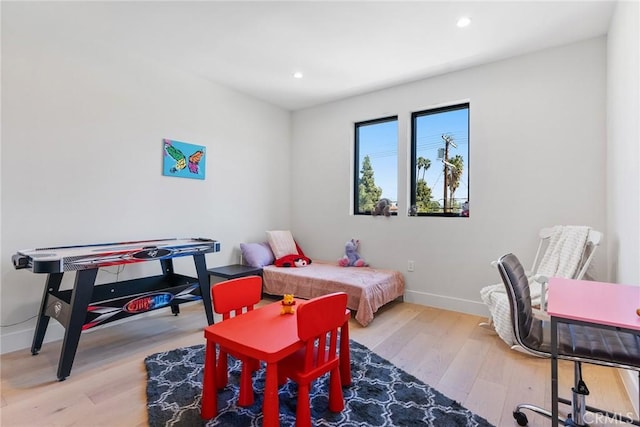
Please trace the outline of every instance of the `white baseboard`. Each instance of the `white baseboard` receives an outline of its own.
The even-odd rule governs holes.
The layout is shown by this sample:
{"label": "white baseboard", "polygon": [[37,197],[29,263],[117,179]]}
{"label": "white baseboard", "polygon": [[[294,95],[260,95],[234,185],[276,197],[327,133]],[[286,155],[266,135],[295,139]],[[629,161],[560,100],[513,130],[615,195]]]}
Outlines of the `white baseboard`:
{"label": "white baseboard", "polygon": [[[444,297],[440,295],[411,291],[405,291],[404,301],[429,306],[481,316],[489,316],[490,314],[486,305],[481,302],[448,297]],[[640,394],[640,386],[638,380],[638,375],[636,371],[619,369],[619,371],[627,393],[635,411],[635,417],[640,419],[640,403],[638,397]]]}
{"label": "white baseboard", "polygon": [[[0,354],[8,353],[19,350],[30,349],[32,344],[35,327],[1,335],[0,350]],[[63,339],[65,331],[64,327],[55,321],[50,321],[45,336],[44,343],[52,342]]]}
{"label": "white baseboard", "polygon": [[[462,299],[454,298],[433,294],[411,291],[405,291],[404,301],[429,306],[481,316],[489,316],[489,312],[485,304],[480,302]],[[3,354],[19,350],[29,349],[32,343],[34,330],[32,328],[1,335],[0,354]],[[636,413],[636,417],[640,417],[640,411],[638,397],[640,393],[638,381],[638,377],[635,371],[621,369],[619,371],[627,393]],[[60,340],[64,338],[64,329],[58,322],[50,322],[45,336],[44,343]]]}
{"label": "white baseboard", "polygon": [[405,291],[404,301],[433,307],[476,315],[484,317],[488,317],[490,313],[487,307],[483,302],[456,298],[422,292],[410,291]]}
{"label": "white baseboard", "polygon": [[636,415],[636,419],[640,418],[640,402],[638,401],[638,397],[640,394],[638,379],[638,375],[636,371],[628,370],[623,370],[619,370],[619,371],[626,390],[630,400],[634,408]]}
{"label": "white baseboard", "polygon": [[[35,325],[30,326],[32,327],[23,330],[2,334],[0,338],[0,354],[8,353],[20,350],[30,350],[32,343],[35,330]],[[52,318],[49,322],[43,342],[43,344],[64,339],[65,330],[63,326]],[[83,332],[84,333],[90,333],[119,324],[128,322],[146,316],[153,316],[161,314],[162,310],[154,310],[149,312],[140,314],[115,321],[104,325],[100,325]],[[199,301],[185,303],[188,305],[202,303]]]}
{"label": "white baseboard", "polygon": [[[404,297],[404,301],[449,310],[461,312],[485,317],[489,317],[489,310],[483,302],[468,300],[427,293],[411,291],[406,291]],[[31,325],[31,327],[18,331],[2,334],[0,337],[0,354],[3,354],[19,350],[30,349],[32,343],[35,325]],[[65,330],[57,321],[50,321],[45,336],[44,343],[47,343],[63,339]],[[130,321],[131,317],[89,330],[92,331],[115,324],[123,322]],[[142,316],[153,315],[156,311],[142,314]]]}

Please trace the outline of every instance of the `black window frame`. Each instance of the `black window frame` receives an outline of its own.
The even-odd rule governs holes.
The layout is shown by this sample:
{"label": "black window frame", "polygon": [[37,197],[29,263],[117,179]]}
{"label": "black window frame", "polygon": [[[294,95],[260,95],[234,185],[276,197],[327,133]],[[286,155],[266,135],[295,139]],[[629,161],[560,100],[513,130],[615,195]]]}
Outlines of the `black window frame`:
{"label": "black window frame", "polygon": [[[438,114],[446,112],[467,109],[467,125],[468,141],[466,158],[468,163],[467,168],[468,173],[470,173],[470,149],[471,129],[470,125],[471,113],[470,102],[462,102],[445,106],[432,108],[411,113],[411,133],[410,182],[410,203],[409,216],[426,217],[449,217],[468,218],[468,216],[463,216],[456,212],[412,212],[414,206],[416,206],[417,192],[417,145],[416,124],[417,118],[429,115]],[[467,202],[470,198],[470,181],[467,177],[467,189],[468,187]]]}
{"label": "black window frame", "polygon": [[[368,211],[360,212],[359,207],[359,190],[360,172],[359,155],[360,151],[359,148],[360,144],[358,131],[360,127],[393,121],[398,122],[398,114],[381,118],[373,119],[354,123],[354,159],[353,188],[353,215],[372,215],[372,211]],[[397,212],[392,212],[391,216],[397,216]],[[396,168],[396,174],[399,172]]]}

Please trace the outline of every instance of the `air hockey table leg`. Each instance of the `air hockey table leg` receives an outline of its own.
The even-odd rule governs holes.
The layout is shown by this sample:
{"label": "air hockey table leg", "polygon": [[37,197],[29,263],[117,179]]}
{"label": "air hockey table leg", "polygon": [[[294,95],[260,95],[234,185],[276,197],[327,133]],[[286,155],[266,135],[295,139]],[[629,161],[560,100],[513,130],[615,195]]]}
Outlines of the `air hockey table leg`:
{"label": "air hockey table leg", "polygon": [[35,331],[31,349],[32,355],[36,355],[41,348],[50,318],[49,316],[45,314],[47,306],[48,296],[50,292],[55,293],[59,290],[62,281],[63,273],[50,273],[48,276],[46,281]]}
{"label": "air hockey table leg", "polygon": [[180,311],[179,305],[175,304],[172,304],[171,307],[171,311],[174,316],[179,316],[177,315],[181,312]]}
{"label": "air hockey table leg", "polygon": [[[163,273],[163,275],[167,276],[174,275],[174,270],[173,261],[170,257],[165,259],[161,259],[160,261]],[[170,306],[172,314],[176,316],[180,313],[180,309],[178,304],[171,304]]]}
{"label": "air hockey table leg", "polygon": [[65,380],[70,374],[83,326],[85,322],[87,313],[87,309],[92,297],[95,280],[99,269],[95,269],[83,270],[77,272],[74,286],[71,296],[70,307],[70,315],[67,322],[58,368],[57,375],[59,381]]}
{"label": "air hockey table leg", "polygon": [[208,325],[212,325],[214,322],[214,318],[210,288],[209,276],[207,271],[205,258],[204,254],[196,254],[193,256],[202,299],[207,319]]}

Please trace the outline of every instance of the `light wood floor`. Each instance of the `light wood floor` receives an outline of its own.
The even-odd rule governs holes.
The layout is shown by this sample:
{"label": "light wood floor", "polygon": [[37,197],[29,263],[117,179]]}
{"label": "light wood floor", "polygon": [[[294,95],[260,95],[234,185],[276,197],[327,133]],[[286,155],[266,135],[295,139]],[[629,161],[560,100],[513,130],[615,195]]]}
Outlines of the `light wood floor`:
{"label": "light wood floor", "polygon": [[[177,318],[163,310],[146,317],[85,333],[81,338],[71,375],[63,383],[55,380],[61,342],[45,343],[38,356],[31,356],[29,349],[1,356],[1,393],[0,422],[1,426],[142,426],[147,425],[144,358],[153,353],[203,343],[202,329],[206,322],[201,303],[180,306],[182,312]],[[528,356],[511,350],[494,334],[478,326],[479,317],[406,303],[392,303],[380,310],[371,324],[365,329],[352,320],[351,337],[498,426],[513,426],[512,409],[516,403],[525,402],[550,407],[550,365],[548,360]],[[612,369],[584,365],[583,374],[591,392],[586,403],[620,413],[628,413],[632,408],[617,371]],[[570,398],[569,389],[573,379],[573,364],[560,362],[560,396]],[[529,426],[549,426],[551,421],[528,411]],[[593,426],[612,426],[603,420]]]}

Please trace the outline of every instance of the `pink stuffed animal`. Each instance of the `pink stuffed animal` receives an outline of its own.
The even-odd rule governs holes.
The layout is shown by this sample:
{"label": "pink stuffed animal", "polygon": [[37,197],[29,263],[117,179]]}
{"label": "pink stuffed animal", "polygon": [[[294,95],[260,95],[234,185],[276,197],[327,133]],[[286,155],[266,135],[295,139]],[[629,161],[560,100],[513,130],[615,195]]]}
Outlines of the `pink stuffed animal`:
{"label": "pink stuffed animal", "polygon": [[359,245],[359,240],[352,239],[346,243],[345,248],[345,256],[338,260],[338,265],[345,267],[351,266],[360,267],[364,267],[369,265],[361,258],[357,252]]}

